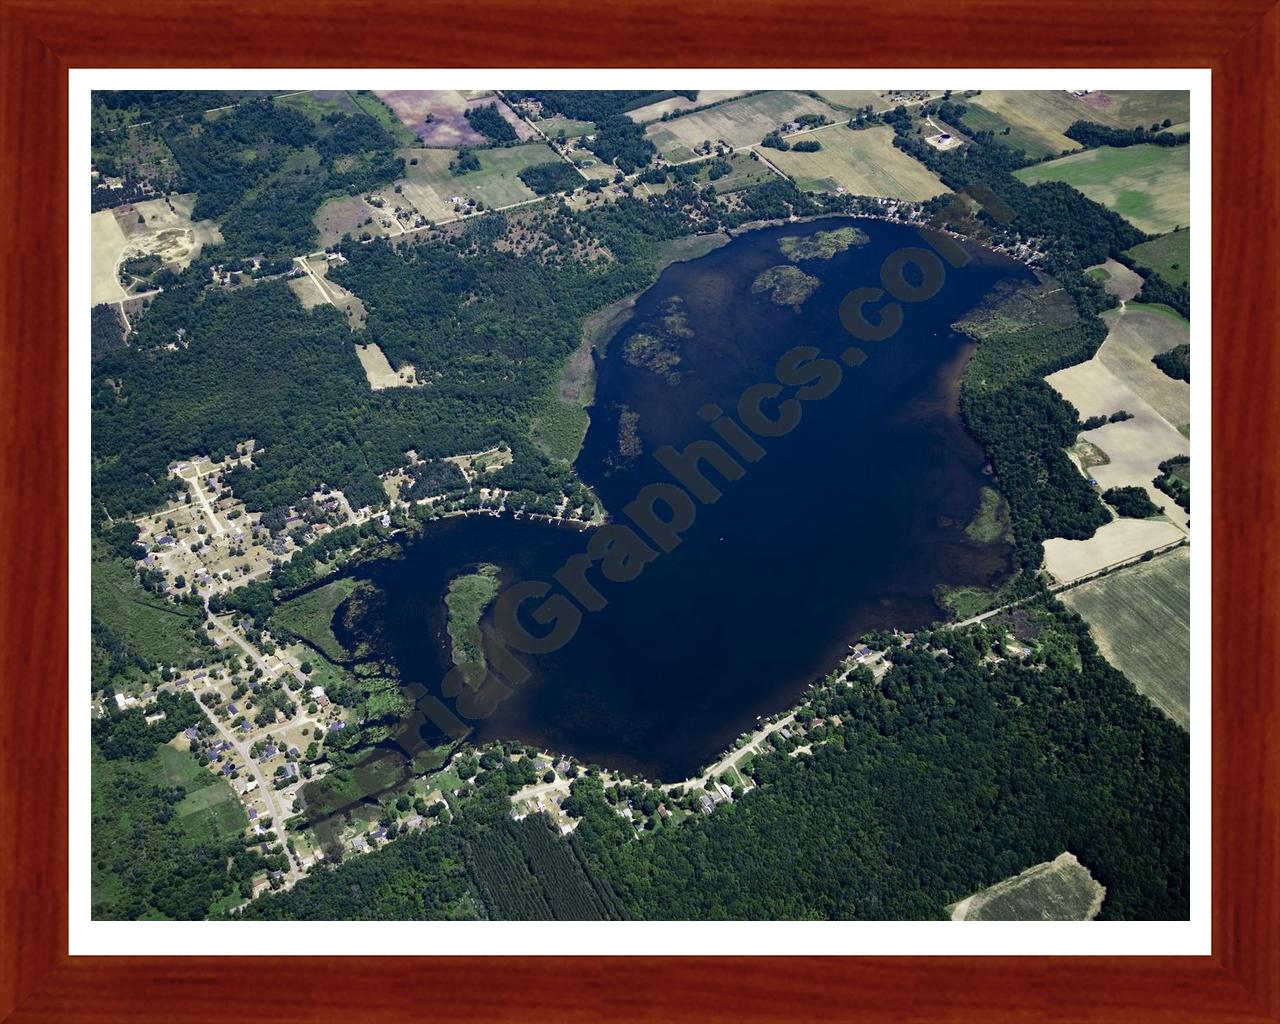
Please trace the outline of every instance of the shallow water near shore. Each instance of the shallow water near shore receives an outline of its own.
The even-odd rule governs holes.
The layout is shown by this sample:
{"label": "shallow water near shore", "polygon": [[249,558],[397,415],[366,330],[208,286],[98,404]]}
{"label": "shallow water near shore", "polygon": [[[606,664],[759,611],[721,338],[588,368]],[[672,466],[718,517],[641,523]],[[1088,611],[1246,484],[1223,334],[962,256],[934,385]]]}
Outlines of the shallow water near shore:
{"label": "shallow water near shore", "polygon": [[[963,533],[979,506],[986,459],[958,417],[958,389],[970,344],[949,328],[1000,281],[1031,277],[1024,267],[994,253],[973,251],[974,260],[948,272],[942,289],[928,301],[904,305],[905,325],[888,341],[859,343],[867,359],[847,368],[831,396],[804,404],[801,423],[785,437],[758,439],[767,453],[731,482],[707,470],[723,497],[702,505],[675,549],[656,558],[631,582],[608,583],[595,568],[589,577],[608,602],[604,610],[586,613],[574,637],[554,654],[518,656],[532,675],[475,725],[474,741],[514,738],[609,767],[671,781],[691,775],[762,717],[787,707],[870,628],[919,628],[944,617],[932,598],[937,584],[995,586],[1011,571],[1008,545],[975,546]],[[839,322],[838,305],[851,288],[879,285],[881,263],[899,248],[924,244],[914,228],[882,221],[841,218],[750,231],[698,260],[673,265],[636,302],[633,315],[596,358],[598,379],[590,429],[576,467],[615,517],[648,483],[673,479],[652,453],[665,444],[679,449],[714,434],[698,412],[711,402],[732,414],[744,390],[773,380],[777,358],[796,345],[814,346],[834,360],[854,342]],[[527,519],[481,515],[444,520],[403,545],[403,557],[357,568],[385,595],[355,626],[363,639],[398,667],[402,680],[438,695],[450,661],[443,597],[450,579],[483,561],[500,566],[503,586],[522,580],[548,580],[571,556],[585,551],[589,534]],[[871,241],[832,257],[791,263],[779,250],[778,240],[847,224],[862,227]],[[797,310],[751,288],[763,270],[793,265],[820,282]]]}

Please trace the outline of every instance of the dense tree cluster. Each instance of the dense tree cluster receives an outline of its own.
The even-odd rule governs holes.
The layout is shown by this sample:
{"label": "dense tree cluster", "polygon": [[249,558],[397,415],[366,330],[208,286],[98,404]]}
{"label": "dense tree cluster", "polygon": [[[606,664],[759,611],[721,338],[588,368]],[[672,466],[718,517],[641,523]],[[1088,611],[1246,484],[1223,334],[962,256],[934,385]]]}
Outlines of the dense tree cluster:
{"label": "dense tree cluster", "polygon": [[1190,382],[1190,344],[1181,344],[1166,352],[1158,354],[1152,358],[1152,362],[1167,375],[1172,378]]}
{"label": "dense tree cluster", "polygon": [[518,136],[513,126],[502,116],[494,102],[489,104],[466,109],[464,116],[473,129],[485,137],[490,143],[505,143],[517,141]]}
{"label": "dense tree cluster", "polygon": [[574,189],[583,183],[581,175],[565,162],[557,160],[530,166],[518,171],[518,177],[531,189],[540,195],[566,191]]}
{"label": "dense tree cluster", "polygon": [[599,121],[593,138],[586,144],[603,162],[615,164],[624,174],[630,174],[648,164],[656,151],[651,141],[647,138],[643,127],[624,115],[616,114]]}
{"label": "dense tree cluster", "polygon": [[91,315],[91,357],[95,359],[125,346],[124,325],[117,307],[113,304],[100,304],[92,308]]}
{"label": "dense tree cluster", "polygon": [[1152,144],[1166,147],[1190,143],[1190,132],[1173,133],[1159,129],[1170,127],[1171,121],[1166,119],[1163,126],[1154,124],[1149,130],[1138,125],[1131,129],[1121,129],[1082,120],[1072,123],[1063,133],[1066,137],[1092,148],[1103,146],[1119,148],[1141,144]]}
{"label": "dense tree cluster", "polygon": [[1119,516],[1133,518],[1145,518],[1159,514],[1160,510],[1150,498],[1144,488],[1136,486],[1111,487],[1102,493],[1103,500],[1114,508]]}

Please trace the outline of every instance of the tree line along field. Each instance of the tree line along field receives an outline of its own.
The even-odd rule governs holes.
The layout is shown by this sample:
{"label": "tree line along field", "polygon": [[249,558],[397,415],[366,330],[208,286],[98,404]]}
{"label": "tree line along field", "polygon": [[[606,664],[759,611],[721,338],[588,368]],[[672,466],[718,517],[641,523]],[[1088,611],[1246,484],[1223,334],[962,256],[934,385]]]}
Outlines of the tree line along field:
{"label": "tree line along field", "polygon": [[1062,181],[1117,213],[1144,232],[1156,234],[1187,226],[1190,221],[1190,145],[1162,146],[1143,144],[1119,148],[1102,146],[1017,170],[1014,175],[1027,184],[1049,181]]}
{"label": "tree line along field", "polygon": [[1006,127],[1010,132],[1000,140],[1008,146],[1022,149],[1033,159],[1079,149],[1080,144],[1062,134],[1074,121],[1083,120],[1118,128],[1149,127],[1168,118],[1177,126],[1189,120],[1189,94],[1184,91],[1135,91],[1093,92],[1082,98],[1066,90],[985,90],[978,94],[965,97],[963,102],[970,108],[964,119],[966,125],[974,130],[990,130],[1001,137]]}
{"label": "tree line along field", "polygon": [[893,145],[894,131],[887,126],[875,126],[856,131],[840,125],[804,135],[820,142],[822,148],[815,152],[760,150],[762,156],[792,178],[800,188],[811,191],[834,191],[840,187],[850,194],[876,196],[921,201],[950,191],[929,169]]}
{"label": "tree line along field", "polygon": [[[450,219],[454,214],[449,199],[455,196],[473,199],[489,208],[496,208],[536,198],[537,194],[519,178],[519,172],[531,166],[562,160],[546,143],[533,142],[512,147],[474,150],[481,168],[461,175],[454,175],[448,167],[457,157],[457,150],[433,149],[407,149],[399,153],[406,158],[406,166],[401,195],[415,205],[428,220]],[[400,196],[387,196],[398,201]]]}
{"label": "tree line along field", "polygon": [[1138,266],[1151,269],[1174,286],[1186,284],[1189,280],[1191,260],[1190,248],[1191,228],[1185,227],[1179,231],[1173,231],[1133,247],[1125,253],[1132,258]]}
{"label": "tree line along field", "polygon": [[722,139],[734,148],[758,143],[768,132],[804,114],[821,114],[834,121],[842,119],[840,114],[822,101],[799,93],[782,91],[756,94],[705,109],[665,122],[657,122],[648,126],[645,133],[661,155],[672,162],[681,162],[695,157],[694,149],[705,141],[717,142]]}
{"label": "tree line along field", "polygon": [[1104,656],[1130,679],[1136,688],[1184,729],[1190,728],[1190,553],[1188,548],[1178,549],[1085,583],[1060,594],[1061,600],[1085,619]]}

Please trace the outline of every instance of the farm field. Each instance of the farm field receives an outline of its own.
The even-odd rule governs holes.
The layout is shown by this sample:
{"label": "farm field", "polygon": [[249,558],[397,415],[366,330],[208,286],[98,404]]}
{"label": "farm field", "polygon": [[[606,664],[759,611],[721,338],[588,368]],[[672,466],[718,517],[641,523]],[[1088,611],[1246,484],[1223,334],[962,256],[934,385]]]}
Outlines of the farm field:
{"label": "farm field", "polygon": [[501,99],[488,91],[466,92],[451,90],[398,90],[377,92],[377,96],[392,110],[403,126],[427,147],[453,147],[482,144],[487,140],[466,120],[465,111],[476,107],[493,103],[523,141],[535,135],[532,128],[513,113]]}
{"label": "farm field", "polygon": [[1015,176],[1029,184],[1049,180],[1065,182],[1092,199],[1113,210],[1141,230],[1150,233],[1162,233],[1190,223],[1190,145],[1171,147],[1143,144],[1123,148],[1100,147],[1015,171]]}
{"label": "farm field", "polygon": [[952,908],[952,921],[1084,921],[1096,918],[1105,897],[1105,888],[1095,881],[1089,871],[1071,854],[1065,852],[1053,860],[1036,865],[1014,877],[1000,882],[961,901]]}
{"label": "farm field", "polygon": [[834,107],[841,110],[855,110],[871,105],[876,112],[892,109],[893,105],[888,101],[883,91],[869,90],[825,91],[819,91],[819,96]]}
{"label": "farm field", "polygon": [[949,191],[933,173],[910,156],[893,146],[893,130],[887,126],[876,126],[856,132],[840,125],[808,135],[822,143],[822,149],[817,152],[763,150],[761,155],[793,179],[800,188],[815,191],[834,191],[841,187],[851,194],[888,197],[909,200],[923,200]]}
{"label": "farm field", "polygon": [[1152,362],[1152,357],[1189,341],[1189,324],[1178,315],[1163,308],[1131,303],[1122,310],[1111,310],[1102,315],[1110,331],[1095,358],[1114,373],[1173,427],[1182,430],[1190,424],[1190,384],[1169,377]]}
{"label": "farm field", "polygon": [[356,353],[372,390],[376,391],[388,388],[417,386],[416,374],[414,366],[405,366],[398,371],[393,368],[378,345],[356,345]]}
{"label": "farm field", "polygon": [[1145,519],[1117,518],[1101,527],[1088,540],[1047,539],[1044,543],[1045,567],[1057,581],[1074,580],[1100,571],[1108,567],[1137,557],[1149,550],[1177,542],[1187,536],[1177,526],[1162,519]]}
{"label": "farm field", "polygon": [[[500,207],[535,198],[536,194],[519,179],[518,173],[526,167],[561,159],[547,144],[538,142],[504,148],[476,150],[481,169],[457,177],[450,172],[449,165],[456,155],[456,151],[437,149],[414,149],[401,152],[408,159],[418,159],[418,165],[406,165],[406,177],[409,184],[429,189],[440,205],[431,204],[426,196],[430,210],[418,206],[419,212],[433,220],[446,219],[453,216],[453,207],[448,201],[453,195],[476,200],[491,208]],[[406,185],[403,194],[417,205],[418,192]],[[446,212],[443,218],[438,214],[442,207]]]}
{"label": "farm field", "polygon": [[313,221],[319,232],[319,246],[328,248],[346,237],[359,238],[366,232],[372,236],[389,236],[401,233],[392,211],[375,209],[360,196],[342,196],[326,200],[315,213]]}
{"label": "farm field", "polygon": [[1130,678],[1135,687],[1182,727],[1189,730],[1190,640],[1190,549],[1182,547],[1063,592],[1059,597],[1087,621],[1103,655]]}
{"label": "farm field", "polygon": [[821,101],[795,92],[773,92],[753,95],[716,107],[696,112],[671,121],[652,124],[646,129],[646,135],[663,157],[675,163],[694,158],[694,148],[707,139],[713,143],[723,140],[735,148],[758,143],[769,132],[803,114],[821,114],[833,120],[842,120],[841,114]]}
{"label": "farm field", "polygon": [[1180,285],[1188,282],[1191,262],[1190,249],[1191,229],[1187,227],[1180,231],[1171,232],[1133,247],[1127,251],[1127,255],[1133,258],[1139,266],[1150,268],[1171,284]]}
{"label": "farm field", "polygon": [[700,108],[744,94],[744,90],[699,90],[695,100],[691,100],[684,96],[677,96],[641,107],[626,114],[631,120],[642,124],[659,120],[666,113]]}
{"label": "farm field", "polygon": [[289,279],[287,283],[290,288],[298,298],[304,309],[310,309],[318,305],[328,304],[328,297],[308,273]]}
{"label": "farm field", "polygon": [[1094,92],[1079,98],[1067,91],[1028,90],[1011,91],[991,90],[962,100],[970,109],[964,120],[974,130],[991,129],[999,136],[1007,125],[1011,133],[1003,140],[1015,148],[1023,148],[1031,158],[1077,150],[1081,145],[1061,134],[1076,120],[1085,120],[1120,128],[1147,127],[1168,117],[1176,124],[1189,120],[1189,95],[1184,91],[1162,91]]}

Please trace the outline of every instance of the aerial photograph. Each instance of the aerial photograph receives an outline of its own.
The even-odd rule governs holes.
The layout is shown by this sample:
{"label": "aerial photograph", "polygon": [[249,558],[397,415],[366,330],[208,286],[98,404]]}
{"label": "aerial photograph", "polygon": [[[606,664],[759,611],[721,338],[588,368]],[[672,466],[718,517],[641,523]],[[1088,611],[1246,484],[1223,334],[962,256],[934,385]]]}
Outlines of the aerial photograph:
{"label": "aerial photograph", "polygon": [[1065,89],[94,91],[90,175],[90,565],[70,568],[90,594],[90,692],[71,691],[89,725],[91,917],[98,921],[1104,921],[1188,921],[1191,915],[1191,99],[1189,91]]}

